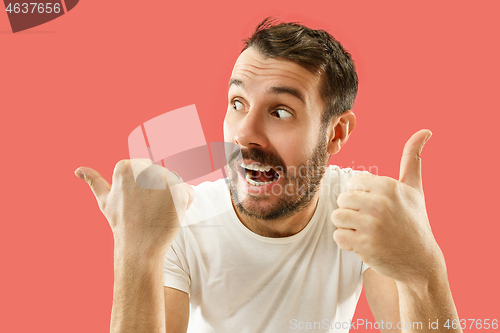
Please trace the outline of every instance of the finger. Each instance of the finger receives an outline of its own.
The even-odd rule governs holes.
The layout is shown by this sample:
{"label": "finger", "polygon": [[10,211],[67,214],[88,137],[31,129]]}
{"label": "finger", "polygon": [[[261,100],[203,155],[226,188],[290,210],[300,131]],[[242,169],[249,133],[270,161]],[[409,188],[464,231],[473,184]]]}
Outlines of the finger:
{"label": "finger", "polygon": [[98,202],[103,202],[103,201],[110,191],[111,185],[103,178],[99,172],[90,168],[86,167],[80,167],[75,170],[75,175],[81,179],[86,181],[88,183]]}
{"label": "finger", "polygon": [[352,251],[353,249],[354,240],[355,234],[356,236],[355,231],[348,229],[342,229],[338,228],[340,229],[335,230],[333,234],[333,238],[337,244],[340,249],[348,251]]}
{"label": "finger", "polygon": [[349,192],[344,192],[339,195],[337,199],[337,204],[339,208],[349,209],[357,211],[361,210],[364,206],[365,203],[369,200],[370,196],[370,192],[360,191],[347,191]]}
{"label": "finger", "polygon": [[417,189],[422,190],[421,169],[421,159],[420,155],[425,144],[432,134],[433,133],[429,130],[424,129],[417,132],[408,140],[404,147],[400,165],[400,175],[399,180],[403,183]]}
{"label": "finger", "polygon": [[181,226],[186,226],[186,222],[184,219],[186,213],[189,208],[194,200],[195,196],[194,190],[192,186],[186,183],[180,183],[169,187],[172,195],[171,197],[176,211],[177,217],[181,224]]}
{"label": "finger", "polygon": [[372,191],[378,186],[377,184],[377,180],[378,176],[368,173],[361,173],[363,174],[359,174],[352,177],[348,180],[348,190],[353,191],[361,191],[368,192]]}
{"label": "finger", "polygon": [[338,228],[350,229],[355,230],[358,228],[357,218],[358,213],[356,211],[348,209],[338,208],[333,211],[331,215],[331,220],[334,225]]}
{"label": "finger", "polygon": [[167,185],[165,178],[166,169],[160,165],[155,164],[152,160],[143,158],[137,159],[123,160],[117,163],[113,176],[113,182],[115,182],[115,178],[125,177],[129,176],[129,171],[132,170],[133,175],[136,185],[144,189],[166,189]]}
{"label": "finger", "polygon": [[178,184],[183,183],[182,179],[177,173],[170,171],[164,167],[156,164],[151,159],[132,159],[130,160],[123,160],[117,163],[113,175],[113,183],[118,182],[122,179],[131,176],[130,171],[131,169],[135,182],[135,184],[141,188],[146,189],[164,190]]}

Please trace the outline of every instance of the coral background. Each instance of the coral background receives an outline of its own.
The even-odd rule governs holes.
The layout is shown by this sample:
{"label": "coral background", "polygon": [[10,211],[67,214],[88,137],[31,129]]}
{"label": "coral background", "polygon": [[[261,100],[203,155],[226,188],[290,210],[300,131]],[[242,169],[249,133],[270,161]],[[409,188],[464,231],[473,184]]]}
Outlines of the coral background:
{"label": "coral background", "polygon": [[[73,175],[73,170],[83,165],[97,169],[110,181],[115,162],[128,157],[127,139],[130,132],[144,122],[168,111],[196,103],[206,141],[221,141],[229,74],[245,39],[265,16],[276,15],[285,21],[300,21],[311,27],[328,30],[353,54],[360,79],[359,93],[354,109],[359,123],[349,142],[330,162],[344,167],[369,168],[376,173],[397,178],[403,145],[412,134],[422,128],[430,128],[434,134],[423,150],[423,182],[431,225],[446,258],[452,291],[461,319],[500,319],[498,274],[499,234],[498,126],[499,122],[498,81],[500,74],[498,34],[499,2],[420,1],[416,3],[397,1],[315,1],[137,2],[84,0],[67,15],[32,29],[12,34],[5,11],[0,12],[0,107],[2,120],[1,207],[0,252],[2,266],[0,276],[0,332],[109,332],[113,277],[113,241],[110,229],[87,185]],[[362,294],[355,319],[374,320]]]}

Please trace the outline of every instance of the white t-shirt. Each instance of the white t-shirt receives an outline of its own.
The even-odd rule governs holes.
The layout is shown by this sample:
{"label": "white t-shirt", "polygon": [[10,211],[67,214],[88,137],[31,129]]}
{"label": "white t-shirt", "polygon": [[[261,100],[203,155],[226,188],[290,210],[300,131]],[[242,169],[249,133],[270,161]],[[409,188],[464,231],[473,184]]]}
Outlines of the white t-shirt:
{"label": "white t-shirt", "polygon": [[185,217],[184,225],[167,253],[164,268],[164,285],[184,291],[190,295],[190,318],[188,332],[198,333],[213,332],[243,333],[284,332],[347,332],[362,288],[362,274],[367,267],[356,254],[338,248],[332,236],[335,228],[330,219],[332,211],[338,207],[336,201],[339,194],[347,190],[347,179],[359,172],[330,165],[324,176],[319,200],[314,215],[305,228],[293,236],[281,238],[268,238],[253,233],[240,222],[232,206],[228,187],[223,179],[213,182],[205,182],[195,187],[195,198]]}

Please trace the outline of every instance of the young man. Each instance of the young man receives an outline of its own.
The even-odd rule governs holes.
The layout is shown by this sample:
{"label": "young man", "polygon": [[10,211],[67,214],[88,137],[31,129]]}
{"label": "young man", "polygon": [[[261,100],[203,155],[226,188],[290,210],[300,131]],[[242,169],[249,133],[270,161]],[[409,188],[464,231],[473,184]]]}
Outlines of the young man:
{"label": "young man", "polygon": [[[277,24],[266,19],[255,31],[237,60],[229,83],[228,108],[224,124],[225,141],[238,145],[241,154],[228,162],[228,179],[200,185],[194,189],[185,184],[172,187],[170,191],[147,190],[136,185],[132,168],[145,168],[149,165],[142,161],[121,161],[115,167],[112,187],[94,170],[82,166],[75,173],[89,183],[113,231],[115,239],[115,283],[111,332],[186,332],[189,323],[189,332],[288,332],[292,331],[347,332],[364,281],[369,304],[380,327],[406,332],[459,332],[460,328],[447,330],[444,323],[458,319],[448,283],[444,258],[431,232],[426,212],[420,174],[420,153],[431,132],[425,129],[410,137],[404,149],[399,180],[326,166],[330,156],[337,153],[347,141],[356,123],[352,108],[357,90],[357,76],[350,55],[328,33],[295,24]],[[161,174],[171,186],[178,180],[174,173],[162,169]],[[439,319],[439,328],[428,326]],[[189,222],[181,230],[179,221]]]}

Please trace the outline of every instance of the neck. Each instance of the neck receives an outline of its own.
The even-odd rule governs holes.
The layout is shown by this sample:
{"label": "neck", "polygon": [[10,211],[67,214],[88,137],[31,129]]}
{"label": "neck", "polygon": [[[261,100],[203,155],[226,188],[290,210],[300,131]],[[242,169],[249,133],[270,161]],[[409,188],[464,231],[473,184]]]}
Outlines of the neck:
{"label": "neck", "polygon": [[283,237],[288,237],[296,234],[306,227],[314,214],[319,200],[320,191],[318,191],[304,209],[292,216],[281,219],[276,219],[271,221],[258,219],[253,218],[240,213],[235,207],[233,202],[233,208],[242,224],[253,232],[261,236],[266,237],[278,238]]}

